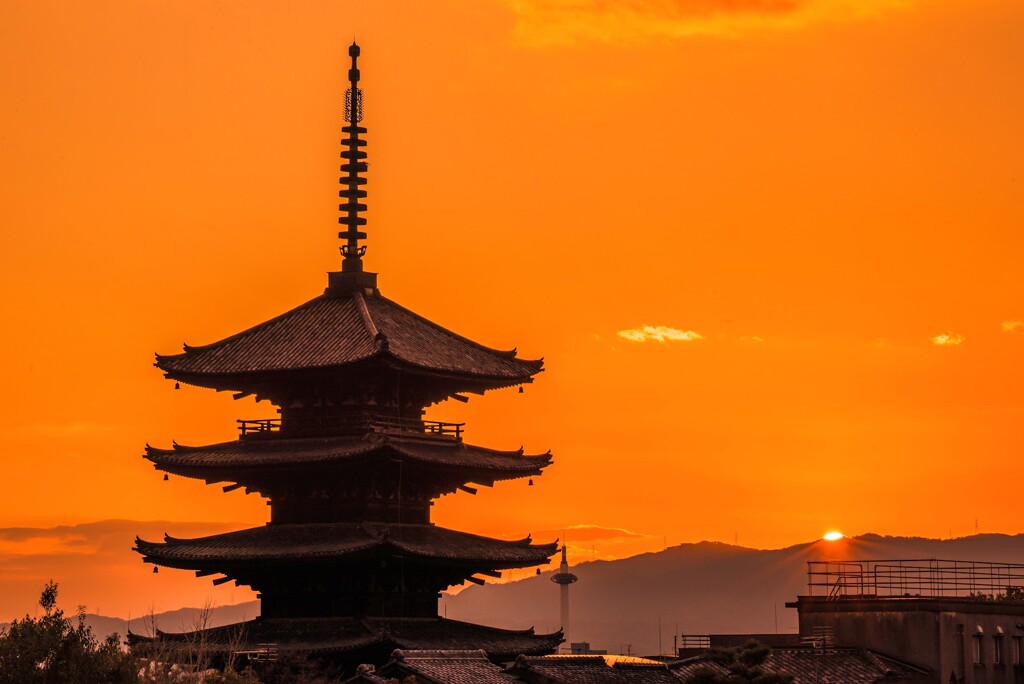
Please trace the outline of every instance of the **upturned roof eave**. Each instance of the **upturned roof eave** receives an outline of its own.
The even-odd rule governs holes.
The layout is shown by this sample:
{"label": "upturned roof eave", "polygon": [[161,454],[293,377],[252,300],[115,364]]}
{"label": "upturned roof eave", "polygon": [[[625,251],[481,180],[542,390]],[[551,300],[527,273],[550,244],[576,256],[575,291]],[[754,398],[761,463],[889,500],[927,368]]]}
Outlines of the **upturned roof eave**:
{"label": "upturned roof eave", "polygon": [[543,364],[543,358],[533,360],[521,359],[517,357],[517,347],[510,350],[501,350],[487,346],[454,332],[449,329],[434,322],[382,295],[379,294],[375,297],[422,321],[426,324],[438,330],[482,351],[526,365],[534,365],[539,369]]}
{"label": "upturned roof eave", "polygon": [[162,371],[166,379],[191,386],[220,391],[251,391],[256,387],[264,387],[298,381],[309,375],[326,376],[341,380],[347,375],[360,372],[375,362],[409,375],[417,375],[426,379],[447,381],[460,387],[455,391],[469,391],[482,392],[533,383],[533,376],[544,371],[542,358],[519,375],[474,374],[456,370],[427,366],[406,360],[388,351],[378,351],[364,357],[341,364],[313,365],[296,368],[254,368],[225,372],[196,371],[176,369],[166,364],[165,359],[184,358],[185,354],[170,357],[157,355],[154,365]]}
{"label": "upturned roof eave", "polygon": [[335,552],[266,554],[258,555],[232,556],[228,552],[218,555],[179,554],[174,556],[166,552],[178,545],[166,543],[152,542],[139,539],[132,550],[141,555],[144,562],[175,569],[190,570],[215,570],[223,574],[232,575],[232,568],[257,563],[266,568],[276,565],[307,565],[322,562],[357,561],[378,551],[386,549],[396,552],[406,560],[414,560],[426,566],[435,565],[462,569],[468,574],[473,574],[483,569],[504,570],[545,564],[556,551],[545,545],[532,546],[529,550],[537,552],[517,558],[499,558],[480,556],[458,556],[425,553],[410,546],[383,541],[377,541],[358,547]]}
{"label": "upturned roof eave", "polygon": [[[245,444],[242,440],[220,443],[203,447],[187,447],[175,444],[172,449],[163,449],[147,445],[143,458],[151,462],[156,469],[181,476],[213,482],[240,481],[232,475],[282,469],[294,469],[297,465],[320,466],[331,463],[348,464],[371,456],[374,452],[391,453],[410,459],[430,470],[455,470],[467,473],[466,482],[481,482],[481,478],[497,481],[505,481],[541,475],[543,470],[552,463],[553,457],[550,452],[534,455],[525,455],[520,451],[497,451],[466,445],[469,449],[482,451],[485,457],[509,460],[505,464],[442,461],[421,456],[413,449],[385,439],[346,452],[326,453],[322,456],[299,461],[294,456],[297,450],[288,450],[289,456],[261,463],[242,455],[233,455],[224,458],[222,463],[189,462],[185,460],[207,450],[212,451],[219,447]],[[457,455],[461,447],[452,447]],[[298,440],[288,440],[292,445]]]}
{"label": "upturned roof eave", "polygon": [[[482,648],[492,660],[513,660],[518,654],[539,655],[553,651],[563,640],[562,631],[537,635],[534,629],[510,630],[447,619],[438,616],[422,618],[343,617],[335,618],[259,618],[245,622],[186,632],[167,632],[160,630],[155,638],[129,632],[128,640],[132,645],[146,644],[162,638],[164,644],[190,644],[199,641],[195,636],[203,634],[202,641],[214,649],[237,650],[241,647],[254,649],[272,639],[280,651],[300,651],[319,654],[346,653],[383,644],[393,648],[412,649],[436,649],[438,642],[449,638],[453,639],[449,648],[475,646]],[[312,622],[321,627],[319,638],[309,638],[309,626]],[[248,643],[238,644],[238,634],[249,635]],[[412,625],[417,633],[407,634],[404,630]],[[436,627],[440,635],[431,634]],[[452,628],[459,633],[450,634]]]}
{"label": "upturned roof eave", "polygon": [[[354,532],[361,531],[368,536],[360,543],[356,543],[347,548],[332,549],[323,547],[297,550],[300,545],[288,545],[269,539],[261,542],[258,538],[267,527],[257,528],[190,539],[177,539],[165,534],[165,542],[153,542],[137,537],[133,550],[142,555],[145,562],[172,568],[198,570],[219,568],[223,573],[225,565],[266,564],[307,564],[321,562],[335,562],[345,559],[356,560],[375,551],[390,549],[425,564],[502,569],[525,567],[542,564],[557,551],[557,542],[533,545],[528,537],[521,540],[507,541],[436,527],[432,525],[417,526],[456,536],[462,548],[474,540],[492,547],[474,555],[457,555],[443,549],[454,545],[451,536],[446,540],[443,535],[435,539],[406,540],[402,538],[403,525],[376,524],[368,524],[344,525]],[[218,552],[215,545],[233,537],[240,537],[234,549]],[[244,534],[258,534],[256,541],[241,538]],[[279,527],[322,527],[318,525],[283,525]],[[324,524],[325,533],[335,524]],[[207,551],[199,551],[205,542]]]}

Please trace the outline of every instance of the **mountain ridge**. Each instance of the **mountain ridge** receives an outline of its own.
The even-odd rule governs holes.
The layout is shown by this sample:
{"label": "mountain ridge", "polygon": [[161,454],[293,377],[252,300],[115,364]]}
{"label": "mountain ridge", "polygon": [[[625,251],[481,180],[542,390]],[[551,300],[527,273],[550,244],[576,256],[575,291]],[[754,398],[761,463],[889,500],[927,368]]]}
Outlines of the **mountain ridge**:
{"label": "mountain ridge", "polygon": [[[718,542],[688,543],[615,561],[584,561],[570,568],[580,579],[570,587],[570,641],[589,641],[595,648],[606,648],[611,652],[654,653],[671,648],[672,634],[747,633],[796,632],[797,613],[784,605],[807,591],[807,562],[825,560],[918,559],[969,560],[1024,564],[1024,536],[991,533],[946,540],[869,534],[832,542],[821,540],[777,549],[759,550]],[[443,594],[442,610],[449,618],[519,629],[531,627],[546,632],[559,629],[558,588],[550,582],[551,571],[509,583],[470,587],[455,595]]]}
{"label": "mountain ridge", "polygon": [[[670,651],[674,634],[796,632],[796,613],[784,605],[807,591],[807,561],[824,560],[903,559],[973,560],[1024,565],[1024,534],[985,533],[944,540],[869,533],[832,542],[818,540],[776,549],[757,549],[714,541],[689,542],[621,559],[583,561],[570,568],[580,579],[570,587],[571,620],[569,638],[573,641],[588,641],[596,648],[605,648],[611,652],[652,653]],[[555,569],[523,579],[466,588],[456,594],[443,593],[438,611],[448,618],[513,629],[535,628],[539,633],[559,630],[558,588],[550,582]],[[212,607],[204,620],[202,608],[186,607],[128,620],[95,613],[86,615],[86,621],[100,637],[116,631],[124,636],[128,625],[134,633],[148,634],[152,616],[160,629],[173,632],[191,629],[201,623],[216,626],[254,618],[260,613],[258,600]]]}

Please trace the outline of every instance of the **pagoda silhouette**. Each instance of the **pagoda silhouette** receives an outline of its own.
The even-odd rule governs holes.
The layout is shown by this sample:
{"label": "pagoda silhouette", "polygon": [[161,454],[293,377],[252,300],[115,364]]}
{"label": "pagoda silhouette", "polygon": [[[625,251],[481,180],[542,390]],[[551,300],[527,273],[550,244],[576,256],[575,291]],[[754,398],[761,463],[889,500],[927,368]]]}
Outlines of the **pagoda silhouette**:
{"label": "pagoda silhouette", "polygon": [[[242,488],[268,498],[270,521],[264,526],[189,540],[166,536],[162,543],[136,539],[135,549],[146,562],[252,587],[261,598],[261,616],[245,623],[182,633],[157,633],[166,642],[200,639],[213,652],[241,654],[304,652],[347,664],[384,662],[393,649],[482,649],[495,661],[554,652],[563,635],[498,629],[438,617],[439,592],[467,581],[480,584],[505,570],[545,564],[557,550],[557,543],[533,544],[530,538],[506,541],[438,527],[429,518],[434,498],[460,490],[476,493],[471,484],[491,486],[497,481],[537,477],[551,462],[551,454],[530,455],[469,445],[463,441],[463,424],[424,420],[425,408],[451,398],[466,402],[465,394],[524,385],[542,370],[543,361],[518,359],[515,351],[497,351],[459,336],[382,296],[376,274],[363,270],[367,156],[357,45],[353,42],[345,109],[340,208],[342,271],[329,273],[325,293],[279,316],[210,345],[184,347],[184,354],[157,355],[155,365],[173,382],[268,400],[278,408],[279,419],[239,420],[239,439],[209,446],[148,447],[145,457],[163,472],[223,485],[224,492]],[[150,639],[132,634],[134,645]]]}

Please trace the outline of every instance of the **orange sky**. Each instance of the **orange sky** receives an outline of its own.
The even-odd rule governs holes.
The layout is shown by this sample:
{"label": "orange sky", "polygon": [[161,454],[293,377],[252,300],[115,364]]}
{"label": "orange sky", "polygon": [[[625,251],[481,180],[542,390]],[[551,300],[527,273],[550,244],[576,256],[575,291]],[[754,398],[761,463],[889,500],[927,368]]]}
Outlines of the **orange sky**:
{"label": "orange sky", "polygon": [[431,410],[434,418],[467,421],[469,441],[499,448],[553,449],[557,463],[531,488],[521,481],[445,498],[435,508],[439,524],[505,537],[559,535],[605,558],[702,538],[772,548],[815,538],[827,529],[935,536],[1024,531],[1020,502],[1024,365],[1024,6],[1017,0],[621,0],[446,0],[431,2],[62,2],[11,0],[0,4],[0,281],[2,288],[0,479],[0,527],[71,524],[112,518],[262,523],[268,511],[260,500],[176,477],[165,483],[140,455],[144,444],[201,443],[233,438],[235,418],[270,415],[273,408],[190,387],[176,393],[151,364],[153,352],[171,353],[242,330],[317,295],[337,267],[336,189],[346,45],[355,34],[361,45],[370,159],[368,264],[386,296],[476,341],[546,359],[546,371],[522,396],[510,390]]}

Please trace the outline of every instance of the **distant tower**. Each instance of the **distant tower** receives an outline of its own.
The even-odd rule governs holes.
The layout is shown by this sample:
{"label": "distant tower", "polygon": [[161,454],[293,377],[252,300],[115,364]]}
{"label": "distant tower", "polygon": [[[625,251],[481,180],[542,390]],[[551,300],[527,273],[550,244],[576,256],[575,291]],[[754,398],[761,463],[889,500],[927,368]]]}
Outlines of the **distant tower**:
{"label": "distant tower", "polygon": [[571,647],[571,642],[569,638],[569,585],[578,581],[578,577],[569,571],[566,546],[562,545],[562,558],[558,573],[552,576],[551,580],[560,586],[561,627],[565,641]]}

